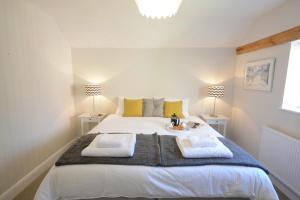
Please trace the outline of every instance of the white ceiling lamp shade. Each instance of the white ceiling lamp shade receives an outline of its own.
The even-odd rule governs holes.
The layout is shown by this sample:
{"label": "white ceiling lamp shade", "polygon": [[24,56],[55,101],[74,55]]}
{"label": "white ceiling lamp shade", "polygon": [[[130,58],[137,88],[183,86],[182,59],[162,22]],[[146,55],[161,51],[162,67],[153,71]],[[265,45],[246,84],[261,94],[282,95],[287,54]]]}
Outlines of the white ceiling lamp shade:
{"label": "white ceiling lamp shade", "polygon": [[182,2],[182,0],[135,0],[136,3],[140,13],[144,16],[148,18],[157,19],[162,19],[160,18],[166,19],[166,18],[174,16],[177,12]]}

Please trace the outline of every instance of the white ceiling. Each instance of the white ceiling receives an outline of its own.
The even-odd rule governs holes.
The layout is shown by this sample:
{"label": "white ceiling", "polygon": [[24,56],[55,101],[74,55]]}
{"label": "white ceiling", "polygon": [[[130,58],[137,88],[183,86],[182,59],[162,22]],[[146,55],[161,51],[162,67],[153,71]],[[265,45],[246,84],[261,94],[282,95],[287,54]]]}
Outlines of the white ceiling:
{"label": "white ceiling", "polygon": [[165,20],[154,20],[148,19],[140,15],[136,6],[134,0],[30,0],[54,18],[66,38],[70,43],[72,47],[83,48],[131,48],[184,47],[235,47],[240,43],[251,26],[260,16],[287,1],[285,0],[184,0],[176,16]]}

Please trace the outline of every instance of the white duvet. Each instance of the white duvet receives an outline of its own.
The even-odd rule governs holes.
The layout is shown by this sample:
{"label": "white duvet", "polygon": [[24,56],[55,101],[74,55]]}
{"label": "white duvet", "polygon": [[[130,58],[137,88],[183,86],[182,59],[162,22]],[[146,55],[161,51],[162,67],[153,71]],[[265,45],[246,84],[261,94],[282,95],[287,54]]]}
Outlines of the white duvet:
{"label": "white duvet", "polygon": [[[220,166],[216,165],[183,167],[156,167],[140,166],[106,165],[94,164],[92,165],[73,165],[53,167],[43,181],[36,194],[35,200],[76,199],[86,199],[104,197],[132,197],[161,198],[200,197],[243,197],[255,200],[279,200],[268,176],[265,172],[258,168],[235,166]],[[95,133],[99,132],[104,133],[138,133],[151,134],[153,133],[173,135],[179,133],[172,133],[166,130],[165,125],[170,120],[163,118],[126,118],[116,115],[110,115],[101,123],[94,128],[90,133]],[[191,116],[184,121],[192,120],[205,124],[196,129],[180,135],[193,133],[202,134],[209,134],[220,137],[220,135],[197,117]]]}

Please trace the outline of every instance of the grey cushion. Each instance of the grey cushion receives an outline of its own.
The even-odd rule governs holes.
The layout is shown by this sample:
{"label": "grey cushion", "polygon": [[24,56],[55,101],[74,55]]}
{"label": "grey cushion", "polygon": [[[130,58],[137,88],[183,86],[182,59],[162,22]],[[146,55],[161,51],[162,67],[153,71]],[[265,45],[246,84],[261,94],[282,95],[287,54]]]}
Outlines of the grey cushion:
{"label": "grey cushion", "polygon": [[143,116],[146,117],[152,117],[153,112],[154,108],[154,106],[153,99],[143,99]]}
{"label": "grey cushion", "polygon": [[143,116],[146,117],[163,117],[164,112],[163,114],[164,108],[163,110],[164,102],[164,98],[160,98],[162,99],[143,99]]}
{"label": "grey cushion", "polygon": [[153,99],[154,108],[153,111],[152,116],[155,117],[163,117],[164,115],[164,98],[160,98],[162,99]]}

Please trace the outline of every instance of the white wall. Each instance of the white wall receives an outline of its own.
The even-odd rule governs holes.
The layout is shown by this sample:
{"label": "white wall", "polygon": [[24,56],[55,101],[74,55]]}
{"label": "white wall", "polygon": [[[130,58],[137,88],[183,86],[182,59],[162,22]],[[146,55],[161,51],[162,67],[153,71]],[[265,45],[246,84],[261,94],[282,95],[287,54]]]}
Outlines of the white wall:
{"label": "white wall", "polygon": [[243,42],[243,44],[244,44],[255,41],[286,30],[299,26],[300,22],[300,1],[298,0],[288,0],[287,2],[280,6],[275,8],[259,18],[253,25],[254,26],[250,27],[248,33],[245,38]]}
{"label": "white wall", "polygon": [[191,102],[190,110],[194,113],[210,112],[212,105],[210,99],[206,98],[207,85],[214,84],[225,84],[226,95],[224,99],[218,102],[217,109],[220,113],[230,116],[231,114],[233,74],[234,70],[235,54],[234,49],[187,48],[189,49],[72,49],[73,67],[74,72],[76,89],[76,104],[77,112],[91,111],[92,105],[92,99],[84,96],[83,85],[88,82],[99,82],[103,84],[103,97],[98,99],[97,106],[98,111],[111,113],[115,111],[116,96],[143,97],[188,97]]}
{"label": "white wall", "polygon": [[[262,125],[268,125],[289,135],[296,138],[300,139],[300,114],[295,114],[280,110],[283,98],[284,89],[289,57],[290,43],[281,45],[237,56],[234,89],[234,101],[232,118],[233,128],[232,134],[230,136],[239,144],[256,156],[258,156]],[[253,27],[251,33],[249,33],[248,38],[245,42],[254,40],[274,34],[295,26],[300,25],[300,1],[291,1],[261,18]],[[250,61],[271,57],[276,58],[275,71],[272,92],[263,92],[243,89],[244,68],[246,63]]]}
{"label": "white wall", "polygon": [[[259,151],[259,147],[261,134],[261,129],[262,125],[267,125],[284,132],[289,135],[296,138],[300,138],[300,115],[280,110],[283,98],[284,88],[288,63],[290,44],[282,45],[262,50],[251,53],[238,56],[236,66],[234,94],[233,120],[233,133],[231,137],[254,155],[257,156]],[[247,62],[264,58],[269,58],[274,56],[276,59],[275,69],[272,92],[266,92],[243,89],[244,67]]]}
{"label": "white wall", "polygon": [[0,7],[0,94],[0,193],[1,194],[49,156],[69,141],[74,137],[74,132],[72,129],[72,124],[74,113],[74,106],[72,96],[72,86],[73,82],[72,69],[71,49],[62,36],[55,22],[49,17],[28,2],[21,0],[0,0]]}

